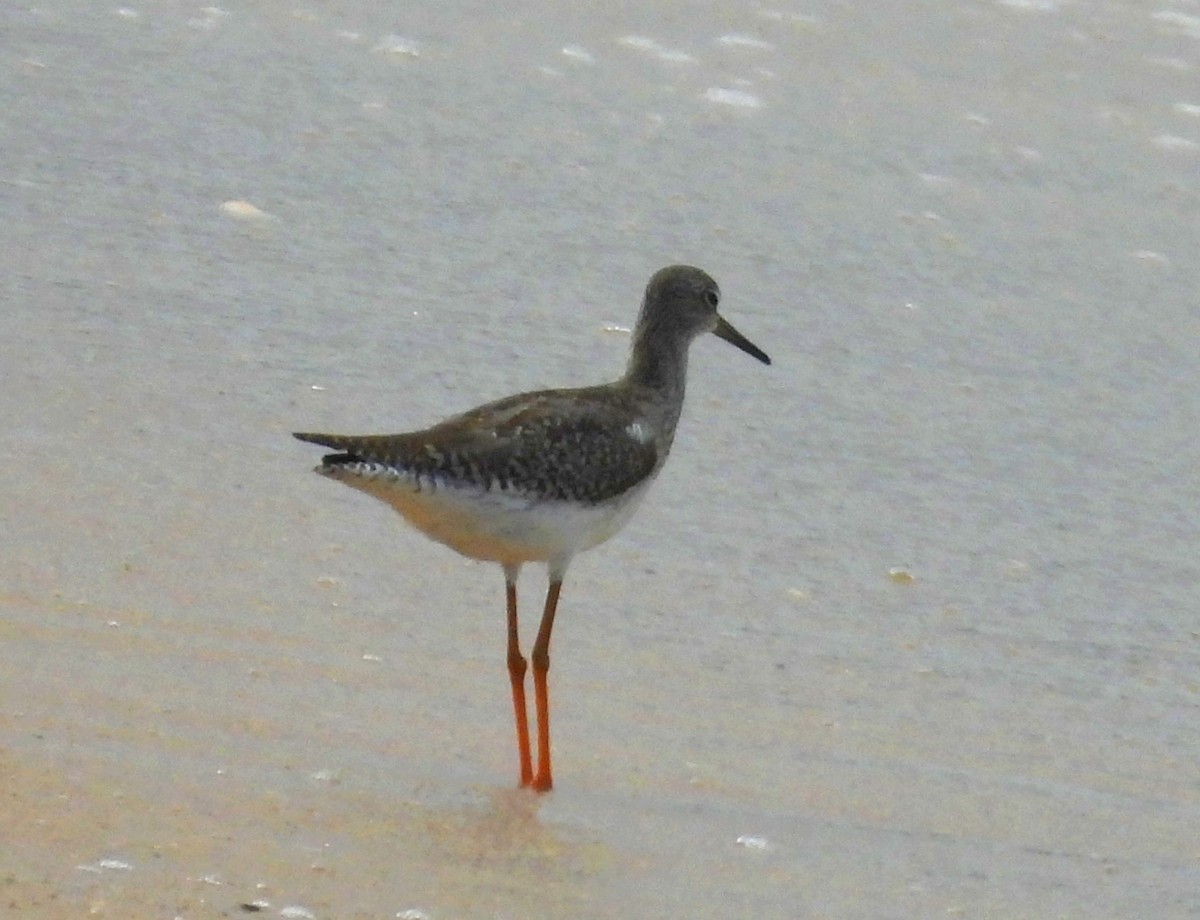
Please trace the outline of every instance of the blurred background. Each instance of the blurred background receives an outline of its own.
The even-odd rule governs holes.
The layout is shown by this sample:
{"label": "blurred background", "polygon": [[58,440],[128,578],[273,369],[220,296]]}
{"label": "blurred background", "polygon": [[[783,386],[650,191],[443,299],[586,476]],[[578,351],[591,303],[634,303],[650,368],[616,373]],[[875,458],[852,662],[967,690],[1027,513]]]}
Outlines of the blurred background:
{"label": "blurred background", "polygon": [[[1200,379],[1200,9],[1193,2],[696,2],[572,4],[114,3],[49,1],[0,9],[0,461],[0,899],[15,916],[206,917],[260,913],[305,918],[1107,918],[1200,916],[1200,625],[1197,621]],[[383,505],[310,474],[320,455],[290,431],[400,432],[520,389],[595,383],[620,374],[643,286],[656,268],[696,263],[721,283],[724,315],[775,359],[768,369],[713,338],[693,346],[688,401],[672,458],[631,526],[574,564],[564,590],[554,645],[555,793],[518,794],[506,671],[502,574],[426,541]],[[532,566],[521,583],[529,643],[546,583]]]}

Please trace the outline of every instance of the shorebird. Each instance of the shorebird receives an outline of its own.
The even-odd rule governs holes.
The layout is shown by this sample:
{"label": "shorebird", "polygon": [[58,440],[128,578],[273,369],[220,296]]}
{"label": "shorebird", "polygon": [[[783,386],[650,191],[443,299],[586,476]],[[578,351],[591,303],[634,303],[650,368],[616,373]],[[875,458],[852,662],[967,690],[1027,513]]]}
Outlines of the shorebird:
{"label": "shorebird", "polygon": [[[715,280],[698,268],[676,265],[659,270],[649,281],[634,330],[626,374],[608,385],[523,393],[489,403],[419,431],[389,435],[294,434],[296,438],[334,449],[315,471],[384,501],[424,534],[470,558],[500,563],[506,581],[507,661],[517,734],[520,784],[542,793],[552,788],[548,684],[550,638],[564,576],[574,556],[609,539],[628,522],[668,456],[682,409],[689,346],[696,337],[711,332],[767,365],[771,359],[718,314],[720,292]],[[523,563],[545,562],[550,583],[531,656],[537,725],[538,764],[533,770],[525,692],[526,661],[519,648],[516,581]]]}

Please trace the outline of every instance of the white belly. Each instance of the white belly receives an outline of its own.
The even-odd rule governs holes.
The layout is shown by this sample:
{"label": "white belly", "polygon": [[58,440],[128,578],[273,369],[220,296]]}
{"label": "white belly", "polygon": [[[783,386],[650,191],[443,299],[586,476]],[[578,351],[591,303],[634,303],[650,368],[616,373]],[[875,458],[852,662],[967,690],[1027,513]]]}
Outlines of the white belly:
{"label": "white belly", "polygon": [[388,503],[419,531],[466,556],[508,565],[530,562],[566,561],[577,553],[604,542],[620,530],[633,515],[651,480],[647,480],[612,500],[595,504],[541,500],[496,489],[487,491],[444,485],[431,488],[426,480],[419,488],[412,480],[387,475],[371,476],[334,473],[332,477]]}

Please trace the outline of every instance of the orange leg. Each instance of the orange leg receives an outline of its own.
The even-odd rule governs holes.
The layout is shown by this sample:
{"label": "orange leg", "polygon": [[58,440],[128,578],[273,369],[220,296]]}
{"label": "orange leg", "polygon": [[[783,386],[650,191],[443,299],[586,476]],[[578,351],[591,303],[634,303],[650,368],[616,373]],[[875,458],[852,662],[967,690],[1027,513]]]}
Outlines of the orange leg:
{"label": "orange leg", "polygon": [[552,781],[547,678],[549,667],[549,645],[562,581],[550,581],[543,616],[532,652],[532,660],[538,733],[538,770],[532,784],[534,791],[545,792],[552,788]]}
{"label": "orange leg", "polygon": [[516,585],[514,581],[506,579],[507,619],[508,642],[507,649],[507,662],[511,684],[518,745],[521,787],[530,786],[533,782],[530,745],[524,684],[527,662],[519,650]]}

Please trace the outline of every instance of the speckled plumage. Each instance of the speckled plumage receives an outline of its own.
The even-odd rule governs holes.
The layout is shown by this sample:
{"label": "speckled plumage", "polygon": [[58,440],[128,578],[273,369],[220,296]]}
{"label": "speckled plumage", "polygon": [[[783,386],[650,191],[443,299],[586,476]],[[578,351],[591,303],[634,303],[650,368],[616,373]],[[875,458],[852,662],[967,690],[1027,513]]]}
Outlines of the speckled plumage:
{"label": "speckled plumage", "polygon": [[566,501],[594,504],[615,498],[651,475],[670,448],[670,431],[655,438],[639,420],[645,415],[644,400],[611,387],[594,387],[575,390],[555,390],[516,395],[482,406],[422,431],[380,436],[296,435],[300,438],[343,452],[325,456],[321,472],[376,476],[387,471],[419,488],[435,489],[445,485],[468,486],[484,491],[507,492],[537,500]]}
{"label": "speckled plumage", "polygon": [[[423,430],[391,435],[348,435],[296,433],[297,438],[333,449],[316,471],[385,501],[421,532],[469,557],[501,563],[508,587],[508,660],[517,725],[522,784],[544,792],[551,787],[546,678],[549,640],[562,580],[573,556],[612,537],[629,519],[670,452],[684,399],[688,348],[697,336],[710,331],[768,365],[771,360],[718,315],[719,289],[711,277],[695,267],[672,266],[655,273],[648,285],[634,332],[627,371],[618,381],[603,386],[525,393],[492,402]],[[548,563],[551,586],[533,654],[538,720],[539,759],[537,774],[532,772],[524,692],[525,660],[518,647],[516,616],[516,578],[522,564],[536,561]]]}

